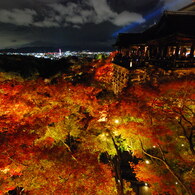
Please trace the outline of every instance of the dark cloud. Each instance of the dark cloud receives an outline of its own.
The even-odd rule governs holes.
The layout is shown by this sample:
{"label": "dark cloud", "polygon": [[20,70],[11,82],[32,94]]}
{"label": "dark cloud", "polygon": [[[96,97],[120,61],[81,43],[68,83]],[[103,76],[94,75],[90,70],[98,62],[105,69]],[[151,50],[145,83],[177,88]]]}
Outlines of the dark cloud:
{"label": "dark cloud", "polygon": [[118,13],[111,9],[111,8],[106,0],[86,0],[81,3],[77,3],[70,2],[65,5],[56,3],[49,5],[54,9],[52,10],[58,13],[58,18],[57,16],[56,21],[64,22],[63,25],[65,26],[73,24],[73,28],[75,24],[77,27],[88,23],[100,24],[100,23],[108,21],[117,26],[122,26],[127,24],[131,22],[138,21],[143,22],[144,20],[141,15],[141,14],[130,12],[126,10],[125,10],[120,13]]}
{"label": "dark cloud", "polygon": [[168,6],[167,9],[170,10],[176,10],[182,8],[182,7],[191,3],[192,3],[192,0],[161,0],[164,4]]}
{"label": "dark cloud", "polygon": [[18,47],[31,44],[34,45],[39,43],[45,45],[49,44],[62,46],[68,45],[77,46],[81,44],[87,47],[102,47],[108,44],[112,45],[110,36],[114,31],[134,22],[140,23],[143,28],[145,20],[144,16],[149,13],[158,8],[164,6],[172,5],[172,9],[177,9],[190,3],[192,0],[114,0],[36,0],[7,0],[0,2],[0,48],[9,47]]}
{"label": "dark cloud", "polygon": [[33,8],[37,9],[41,7],[45,7],[44,6],[49,4],[52,3],[67,2],[63,0],[13,0],[15,1],[11,0],[6,0],[4,1],[0,1],[0,8],[5,9],[9,9],[18,8],[22,9],[23,8]]}
{"label": "dark cloud", "polygon": [[[5,23],[28,26],[30,25],[40,27],[56,27],[72,25],[74,27],[78,27],[84,24],[89,23],[100,24],[100,23],[108,21],[112,23],[117,26],[122,26],[132,22],[137,21],[143,22],[144,20],[141,14],[137,13],[131,12],[125,9],[119,13],[118,13],[111,8],[106,0],[84,0],[76,2],[58,3],[60,1],[53,2],[49,1],[45,1],[44,6],[36,10],[33,8],[24,8],[0,9],[0,22]],[[39,20],[35,21],[35,18],[40,18],[39,15],[41,16],[43,11],[45,12],[44,18]],[[36,0],[37,4],[40,1]]]}
{"label": "dark cloud", "polygon": [[0,10],[0,22],[5,23],[7,23],[17,25],[28,26],[32,24],[33,24],[34,20],[34,16],[38,15],[37,14],[36,11],[31,9],[26,8],[24,9],[13,9],[9,10],[3,9]]}
{"label": "dark cloud", "polygon": [[158,0],[128,0],[108,0],[110,5],[114,9],[118,12],[122,12],[124,10],[124,6],[127,10],[130,10],[132,12],[138,12],[142,13],[151,9],[156,8],[154,7],[158,6],[159,2]]}

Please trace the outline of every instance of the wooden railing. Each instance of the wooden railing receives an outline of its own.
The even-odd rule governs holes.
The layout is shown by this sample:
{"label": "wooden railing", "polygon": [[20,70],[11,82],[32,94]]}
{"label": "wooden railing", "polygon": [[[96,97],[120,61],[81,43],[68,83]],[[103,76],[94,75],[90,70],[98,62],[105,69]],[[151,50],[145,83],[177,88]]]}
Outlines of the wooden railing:
{"label": "wooden railing", "polygon": [[124,67],[128,69],[132,69],[144,67],[148,65],[152,65],[167,69],[176,68],[188,68],[195,67],[195,58],[190,58],[176,59],[169,57],[161,59],[155,58],[140,57],[136,58],[123,57],[119,58],[115,57],[113,63],[117,64]]}

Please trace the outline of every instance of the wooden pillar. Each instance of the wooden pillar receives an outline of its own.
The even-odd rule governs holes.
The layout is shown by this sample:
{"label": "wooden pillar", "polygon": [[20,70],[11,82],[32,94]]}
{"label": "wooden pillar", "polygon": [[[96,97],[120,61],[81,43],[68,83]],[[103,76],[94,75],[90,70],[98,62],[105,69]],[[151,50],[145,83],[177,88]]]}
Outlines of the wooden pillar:
{"label": "wooden pillar", "polygon": [[178,45],[176,45],[175,55],[174,59],[173,66],[176,67],[176,61],[178,57],[179,53],[179,50],[180,46]]}
{"label": "wooden pillar", "polygon": [[149,49],[149,56],[150,58],[153,57],[153,46],[150,46]]}
{"label": "wooden pillar", "polygon": [[168,50],[168,46],[165,46],[163,52],[163,57],[166,57],[167,55]]}
{"label": "wooden pillar", "polygon": [[167,48],[167,52],[166,56],[170,57],[171,50],[171,46],[168,46]]}
{"label": "wooden pillar", "polygon": [[175,54],[175,58],[178,58],[179,52],[179,50],[180,46],[178,45],[177,44]]}
{"label": "wooden pillar", "polygon": [[160,56],[162,59],[163,55],[163,52],[164,48],[162,47],[160,47],[159,51],[160,49],[159,53],[160,51]]}
{"label": "wooden pillar", "polygon": [[159,59],[160,55],[160,48],[161,47],[157,46],[156,51],[156,55]]}
{"label": "wooden pillar", "polygon": [[150,54],[149,45],[146,50],[146,54],[147,58],[150,58]]}
{"label": "wooden pillar", "polygon": [[192,44],[190,54],[190,58],[194,58],[194,53],[195,47],[194,49],[194,44]]}

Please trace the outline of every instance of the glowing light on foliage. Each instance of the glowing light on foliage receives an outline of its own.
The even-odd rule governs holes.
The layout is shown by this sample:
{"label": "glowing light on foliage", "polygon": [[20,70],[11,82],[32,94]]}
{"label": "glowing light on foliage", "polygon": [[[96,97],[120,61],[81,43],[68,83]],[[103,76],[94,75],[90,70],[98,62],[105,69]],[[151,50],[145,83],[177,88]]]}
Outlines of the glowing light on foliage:
{"label": "glowing light on foliage", "polygon": [[150,164],[150,161],[149,160],[145,160],[146,165],[147,164]]}
{"label": "glowing light on foliage", "polygon": [[153,148],[156,148],[155,144],[154,146],[153,144]]}
{"label": "glowing light on foliage", "polygon": [[[194,178],[193,174],[194,158],[193,128],[194,124],[194,105],[195,82],[191,80],[175,80],[160,84],[154,88],[150,85],[134,85],[126,89],[125,94],[119,97],[99,97],[101,89],[80,84],[76,85],[66,82],[61,76],[56,83],[45,82],[41,79],[32,80],[0,79],[0,139],[1,143],[0,152],[0,194],[4,194],[9,190],[18,186],[22,187],[31,194],[81,194],[99,194],[97,193],[112,195],[117,194],[118,186],[122,186],[122,179],[116,176],[116,170],[111,166],[100,163],[98,160],[101,153],[106,153],[110,159],[118,158],[121,151],[130,151],[137,157],[143,159],[137,164],[132,165],[135,171],[138,180],[148,184],[153,193],[170,194],[182,194],[184,191],[189,194],[193,194],[193,186]],[[106,61],[106,67],[100,66],[97,71],[98,78],[102,78],[101,74],[110,73],[110,68]]]}
{"label": "glowing light on foliage", "polygon": [[1,172],[5,173],[5,174],[9,172],[11,170],[9,168],[5,167],[5,168],[0,170]]}
{"label": "glowing light on foliage", "polygon": [[117,124],[121,123],[120,122],[119,119],[115,119],[114,123],[115,122]]}
{"label": "glowing light on foliage", "polygon": [[110,83],[112,78],[113,78],[114,68],[114,64],[108,63],[106,64],[104,64],[98,68],[97,69],[95,75],[95,79],[102,82],[106,83]]}

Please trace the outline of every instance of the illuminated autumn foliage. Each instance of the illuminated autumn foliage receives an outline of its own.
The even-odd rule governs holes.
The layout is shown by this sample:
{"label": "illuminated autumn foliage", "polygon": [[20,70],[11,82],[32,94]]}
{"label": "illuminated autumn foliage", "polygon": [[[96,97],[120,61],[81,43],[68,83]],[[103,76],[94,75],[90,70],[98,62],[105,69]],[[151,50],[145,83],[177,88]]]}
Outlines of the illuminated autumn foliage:
{"label": "illuminated autumn foliage", "polygon": [[[77,84],[73,85],[60,76],[53,83],[51,80],[38,78],[29,80],[14,76],[8,78],[1,74],[0,83],[0,195],[18,187],[22,188],[26,193],[34,195],[43,194],[81,194],[85,195],[92,194],[124,195],[127,185],[121,175],[121,151],[127,151],[139,159],[138,164],[130,163],[139,181],[147,183],[153,194],[187,194],[192,195],[194,191],[194,145],[195,81],[191,79],[177,79],[152,86],[151,83],[133,84],[118,96],[100,96],[103,90],[94,86]],[[112,64],[106,61],[106,64],[97,68],[95,78],[96,79],[107,83],[111,78],[113,70]],[[106,154],[107,163],[101,163],[100,154]]]}
{"label": "illuminated autumn foliage", "polygon": [[60,78],[58,84],[53,85],[42,80],[19,81],[11,79],[1,81],[0,101],[1,101],[0,111],[1,115],[0,132],[1,145],[0,152],[1,193],[4,193],[18,186],[23,188],[30,194],[47,194],[51,193],[56,194],[71,194],[75,193],[84,194],[111,194],[115,193],[115,186],[111,171],[108,166],[103,164],[98,161],[98,153],[89,151],[84,148],[80,149],[78,145],[76,149],[72,148],[72,143],[67,144],[67,140],[70,136],[76,140],[76,137],[82,137],[82,134],[85,134],[88,112],[91,116],[95,115],[95,110],[98,106],[95,95],[100,91],[90,87],[74,86]]}
{"label": "illuminated autumn foliage", "polygon": [[110,63],[106,63],[108,64],[104,64],[104,65],[99,67],[96,71],[95,78],[96,79],[99,81],[106,83],[112,82],[111,81],[111,80],[113,76],[114,65]]}
{"label": "illuminated autumn foliage", "polygon": [[[129,94],[125,93],[128,97],[122,98],[116,109],[116,117],[121,118],[121,124],[118,125],[117,130],[119,134],[122,133],[123,137],[130,141],[129,145],[134,154],[142,158],[144,162],[140,161],[138,165],[134,166],[137,178],[141,181],[148,182],[154,194],[164,193],[175,194],[185,194],[183,193],[193,194],[194,176],[193,163],[194,165],[194,110],[195,106],[194,102],[195,84],[194,80],[188,80],[179,80],[161,84],[157,87],[153,87],[148,85],[135,85],[129,89]],[[144,159],[148,159],[146,164]]]}

